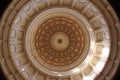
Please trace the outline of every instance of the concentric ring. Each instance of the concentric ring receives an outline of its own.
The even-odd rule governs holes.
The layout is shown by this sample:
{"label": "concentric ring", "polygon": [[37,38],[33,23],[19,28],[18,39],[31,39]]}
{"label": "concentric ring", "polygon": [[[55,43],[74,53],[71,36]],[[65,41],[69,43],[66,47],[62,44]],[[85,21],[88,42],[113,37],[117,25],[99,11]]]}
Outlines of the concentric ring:
{"label": "concentric ring", "polygon": [[0,63],[6,76],[11,80],[24,80],[22,79],[29,80],[83,80],[94,79],[98,80],[111,79],[116,70],[116,66],[118,66],[119,61],[119,38],[117,38],[119,34],[119,30],[120,24],[119,26],[118,20],[112,9],[107,1],[97,0],[98,1],[90,0],[14,0],[7,9],[2,18],[0,24],[0,39]]}
{"label": "concentric ring", "polygon": [[[56,66],[65,66],[70,64],[76,61],[73,60],[75,60],[82,54],[82,50],[83,50],[85,43],[84,44],[84,40],[85,42],[84,37],[82,32],[79,32],[83,30],[79,29],[76,27],[74,27],[79,25],[76,24],[75,26],[75,22],[74,22],[68,18],[62,17],[57,17],[50,19],[42,24],[40,28],[40,30],[39,28],[36,34],[35,40],[35,44],[37,52],[42,59],[49,64]],[[56,18],[56,22],[55,20]]]}
{"label": "concentric ring", "polygon": [[[73,73],[71,70],[70,73],[68,71],[73,69],[79,66],[81,66],[80,64],[81,62],[82,64],[86,57],[85,55],[92,54],[86,52],[89,51],[90,45],[90,36],[88,31],[86,27],[85,26],[89,27],[89,24],[84,24],[82,20],[82,23],[80,19],[84,17],[81,16],[81,17],[76,16],[79,15],[74,11],[66,8],[55,8],[47,10],[46,11],[42,13],[34,19],[32,23],[31,23],[26,36],[26,45],[30,47],[26,47],[27,53],[29,53],[28,55],[31,60],[32,63],[40,70],[44,72],[48,72],[49,75],[62,75],[63,73],[67,75]],[[60,31],[65,33],[68,37],[70,40],[70,41],[69,45],[67,49],[63,51],[57,51],[53,49],[51,45],[49,45],[50,41],[46,41],[46,40],[50,40],[49,36],[51,37],[54,33],[59,32],[61,32]],[[40,47],[42,45],[45,47],[41,47],[42,49],[39,48],[39,49],[34,46]],[[59,74],[53,73],[55,72],[59,72]],[[37,35],[39,35],[34,38],[35,35],[39,34]],[[34,42],[37,42],[38,44],[34,44]],[[90,33],[92,37],[94,35]],[[39,40],[34,40],[37,38]],[[86,36],[83,34],[87,34]],[[47,16],[44,18],[42,17]],[[41,45],[39,45],[40,42]],[[66,17],[68,16],[69,18]],[[52,51],[54,52],[49,52]],[[58,60],[57,62],[55,61]],[[77,15],[75,15],[76,13]],[[60,15],[62,16],[59,16]],[[34,27],[35,26],[37,27]],[[48,35],[45,35],[46,34]],[[32,43],[29,43],[30,42]],[[35,52],[32,52],[33,51]],[[38,51],[40,52],[37,52]]]}

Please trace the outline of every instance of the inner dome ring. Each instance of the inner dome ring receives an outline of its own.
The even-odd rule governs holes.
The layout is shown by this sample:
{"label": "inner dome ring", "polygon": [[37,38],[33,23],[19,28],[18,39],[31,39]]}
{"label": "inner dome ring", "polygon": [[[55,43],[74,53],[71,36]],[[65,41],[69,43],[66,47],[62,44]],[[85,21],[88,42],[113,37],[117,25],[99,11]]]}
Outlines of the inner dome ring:
{"label": "inner dome ring", "polygon": [[[38,26],[40,22],[41,19],[44,23],[45,17],[47,18],[55,16],[53,15],[58,15],[71,17],[71,15],[74,16],[76,16],[71,18],[76,19],[75,17],[77,17],[77,22],[80,22],[78,23],[83,24],[81,25],[86,27],[81,27],[85,32],[83,33],[87,34],[91,34],[90,35],[86,35],[87,38],[85,39],[87,40],[86,43],[87,44],[89,45],[92,44],[92,46],[86,46],[84,52],[85,53],[81,56],[85,56],[78,59],[80,60],[77,60],[74,64],[74,66],[71,65],[73,64],[63,67],[58,67],[50,66],[50,64],[48,68],[48,66],[44,66],[46,65],[48,65],[41,60],[42,59],[37,59],[37,62],[32,55],[36,55],[37,52],[34,49],[35,49],[33,46],[32,50],[33,48],[32,52],[31,50],[31,48],[30,47],[25,50],[30,51],[31,51],[26,53],[32,53],[27,55],[30,57],[28,58],[32,59],[33,65],[34,63],[36,67],[40,70],[44,72],[47,71],[49,75],[69,75],[74,73],[76,73],[72,71],[77,69],[75,68],[79,68],[79,69],[83,67],[85,61],[89,57],[90,57],[91,53],[91,51],[94,45],[94,41],[93,32],[90,30],[92,30],[89,24],[86,20],[86,19],[81,16],[80,14],[75,12],[75,11],[65,8],[52,8],[54,9],[50,9],[46,11],[45,11],[42,13],[34,20],[33,21],[30,25],[29,29],[27,30],[30,32],[27,32],[26,36],[29,35],[26,40],[26,45],[29,45],[28,41],[29,42],[34,42],[33,39],[30,39],[30,35],[32,37],[34,37],[35,32],[31,30],[33,30],[37,30],[38,29],[34,27],[34,29],[32,29],[32,26]],[[85,55],[90,55],[85,59],[86,56]],[[90,36],[92,40],[89,40]],[[83,62],[83,64],[80,64],[80,62]],[[41,61],[40,63],[42,64],[39,64],[38,62]],[[37,67],[37,66],[41,66],[42,67]],[[35,21],[38,20],[39,22]],[[30,33],[31,31],[32,33],[32,34]],[[40,19],[38,18],[41,17]],[[86,22],[85,24],[83,23]],[[58,72],[61,71],[63,72]],[[44,20],[43,18],[44,16]],[[45,65],[43,65],[44,63]],[[54,13],[56,14],[53,14]],[[50,15],[52,16],[49,16]],[[29,41],[30,40],[32,41]],[[81,65],[78,65],[79,64]],[[52,70],[49,70],[50,69]]]}

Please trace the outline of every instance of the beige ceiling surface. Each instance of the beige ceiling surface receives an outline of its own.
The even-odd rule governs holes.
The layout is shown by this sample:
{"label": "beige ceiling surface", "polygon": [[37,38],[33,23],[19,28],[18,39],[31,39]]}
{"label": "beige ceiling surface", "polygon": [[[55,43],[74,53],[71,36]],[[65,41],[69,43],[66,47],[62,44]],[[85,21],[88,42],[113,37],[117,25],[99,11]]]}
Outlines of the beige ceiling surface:
{"label": "beige ceiling surface", "polygon": [[105,0],[13,0],[9,6],[6,10],[0,22],[0,64],[7,79],[10,80],[95,80],[111,80],[115,73],[119,64],[120,56],[119,52],[120,44],[119,34],[120,26],[119,21],[117,17],[109,3]]}

